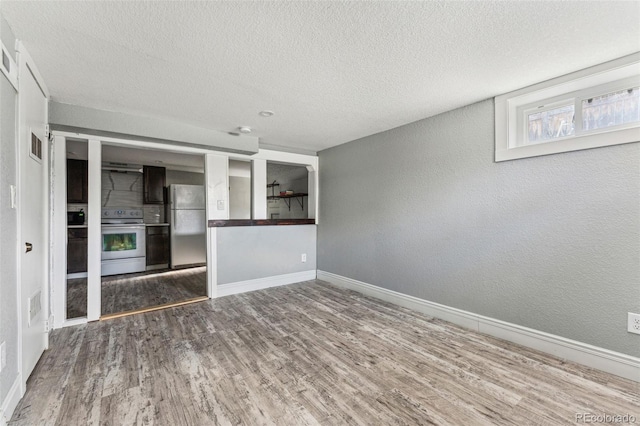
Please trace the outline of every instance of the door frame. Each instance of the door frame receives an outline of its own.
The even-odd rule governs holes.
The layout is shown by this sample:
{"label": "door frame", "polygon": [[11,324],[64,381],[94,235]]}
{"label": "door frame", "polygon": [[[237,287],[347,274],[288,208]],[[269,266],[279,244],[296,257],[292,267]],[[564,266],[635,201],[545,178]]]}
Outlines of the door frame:
{"label": "door frame", "polygon": [[[24,372],[24,335],[23,324],[24,307],[22,301],[23,296],[22,275],[23,262],[22,258],[24,240],[22,212],[25,208],[22,195],[26,190],[22,175],[23,171],[22,156],[27,155],[23,150],[27,148],[29,142],[23,140],[24,136],[21,126],[23,121],[21,104],[23,100],[20,90],[20,80],[30,73],[45,98],[45,122],[41,124],[47,129],[49,91],[32,58],[21,41],[16,41],[16,54],[18,67],[17,110],[17,134],[16,167],[18,188],[17,219],[17,288],[18,336],[17,361],[20,378],[20,391],[21,397],[26,391],[26,382],[31,372]],[[45,326],[42,331],[43,345],[45,351],[49,346],[49,332],[51,328],[50,289],[50,241],[49,228],[50,215],[43,214],[43,229],[42,240],[43,247],[42,258],[37,261],[41,265],[43,282],[41,286],[41,313]],[[40,205],[43,212],[49,212],[50,155],[51,151],[47,131],[45,131],[42,150],[44,154],[42,159],[43,177],[43,192]]]}
{"label": "door frame", "polygon": [[[99,320],[101,315],[101,291],[100,287],[101,241],[100,203],[101,199],[101,154],[103,145],[119,146],[129,148],[147,149],[203,156],[203,162],[207,188],[214,188],[210,183],[210,171],[215,164],[216,171],[215,175],[228,179],[228,161],[229,157],[250,158],[241,154],[232,154],[212,151],[207,149],[172,144],[102,136],[54,130],[52,134],[54,139],[52,154],[54,161],[50,173],[53,184],[51,188],[51,197],[55,206],[52,210],[52,247],[53,257],[59,266],[53,273],[52,280],[55,298],[53,306],[54,318],[53,328],[61,328]],[[89,196],[87,212],[88,244],[88,266],[87,317],[70,319],[66,319],[66,252],[67,234],[66,211],[66,139],[85,140],[88,145],[89,177]],[[207,297],[216,298],[215,257],[210,243],[212,228],[207,228]],[[215,211],[216,219],[221,215],[228,219],[228,201],[224,212]],[[211,202],[206,202],[206,218],[211,219]],[[212,199],[211,189],[207,190],[207,200]],[[228,188],[228,184],[221,187]]]}
{"label": "door frame", "polygon": [[[55,322],[53,328],[61,328],[98,320],[101,314],[100,303],[100,255],[101,249],[100,194],[92,206],[99,214],[91,214],[92,199],[91,192],[101,193],[101,153],[103,144],[131,148],[146,149],[204,156],[206,196],[206,220],[225,220],[229,218],[228,178],[228,164],[231,159],[250,161],[255,166],[252,175],[252,186],[259,189],[252,191],[252,216],[259,219],[266,218],[266,162],[270,161],[304,165],[309,171],[309,199],[309,214],[318,221],[318,156],[261,149],[253,155],[225,152],[164,142],[156,142],[141,140],[132,135],[130,139],[107,136],[102,136],[58,130],[52,132],[54,137],[53,156],[55,161],[51,169],[54,183],[51,196],[55,206],[51,223],[58,229],[53,231],[52,250],[57,259],[65,258],[56,265],[63,265],[54,276],[52,285],[56,299],[53,306]],[[98,265],[94,278],[92,287],[88,289],[88,317],[66,320],[66,142],[67,138],[86,141],[99,149],[93,150],[93,174],[92,178],[92,156],[89,152],[89,191],[88,225],[89,265],[93,262]],[[207,296],[211,299],[217,297],[217,227],[207,227]],[[218,209],[217,200],[224,200],[224,209]],[[90,265],[88,274],[92,274]]]}

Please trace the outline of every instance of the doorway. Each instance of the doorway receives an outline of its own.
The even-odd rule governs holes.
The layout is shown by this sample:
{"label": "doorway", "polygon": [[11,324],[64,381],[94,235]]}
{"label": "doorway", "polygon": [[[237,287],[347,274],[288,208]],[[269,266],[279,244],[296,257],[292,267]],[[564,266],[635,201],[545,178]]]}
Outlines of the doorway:
{"label": "doorway", "polygon": [[[110,144],[102,142],[100,203],[101,227],[100,240],[101,252],[100,285],[101,319],[156,309],[207,299],[206,233],[204,156]],[[66,309],[67,319],[87,316],[86,239],[78,259],[74,259],[72,249],[81,245],[72,243],[71,236],[78,226],[69,224],[67,292]],[[82,192],[75,187],[84,180],[70,177],[70,163],[85,160],[86,142],[67,140],[68,195]],[[84,258],[84,273],[74,272],[73,267]],[[68,198],[68,209],[80,211],[84,205],[72,204]],[[78,217],[70,212],[70,219]]]}
{"label": "doorway", "polygon": [[20,72],[18,114],[19,129],[18,158],[18,195],[19,261],[19,296],[20,322],[18,326],[18,334],[22,340],[18,352],[20,371],[23,382],[29,377],[42,353],[48,345],[47,323],[48,319],[48,288],[47,261],[49,253],[47,232],[48,222],[48,195],[47,190],[49,183],[48,175],[49,147],[45,126],[47,119],[47,96],[45,87],[36,78],[35,68],[24,48],[20,45],[19,66]]}

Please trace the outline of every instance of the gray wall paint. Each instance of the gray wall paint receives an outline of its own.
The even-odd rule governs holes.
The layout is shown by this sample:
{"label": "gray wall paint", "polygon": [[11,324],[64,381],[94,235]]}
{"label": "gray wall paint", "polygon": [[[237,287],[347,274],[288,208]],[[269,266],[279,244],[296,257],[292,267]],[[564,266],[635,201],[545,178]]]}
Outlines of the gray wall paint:
{"label": "gray wall paint", "polygon": [[251,154],[258,153],[258,137],[240,135],[236,136],[216,130],[199,127],[184,123],[170,120],[109,111],[55,102],[49,102],[49,117],[51,128],[55,130],[69,131],[97,135],[148,140],[193,146],[207,146],[214,150]]}
{"label": "gray wall paint", "polygon": [[[316,269],[316,225],[297,225],[293,226],[256,226],[217,228],[217,252],[218,284],[224,284]],[[301,253],[307,253],[307,263],[301,263]]]}
{"label": "gray wall paint", "polygon": [[635,356],[640,356],[640,336],[626,332],[627,312],[640,312],[640,143],[629,144],[499,163],[494,162],[494,108],[492,99],[320,152],[320,221],[318,227],[319,269],[417,297]]}
{"label": "gray wall paint", "polygon": [[[17,185],[16,154],[16,92],[4,75],[0,73],[0,227],[1,231],[0,246],[0,342],[6,342],[7,362],[5,367],[0,374],[0,405],[3,403],[18,374],[18,360],[17,353],[18,347],[17,274],[17,211],[11,208],[10,185]],[[13,49],[14,43],[14,37],[4,19],[0,17],[0,35],[4,44],[9,49]]]}

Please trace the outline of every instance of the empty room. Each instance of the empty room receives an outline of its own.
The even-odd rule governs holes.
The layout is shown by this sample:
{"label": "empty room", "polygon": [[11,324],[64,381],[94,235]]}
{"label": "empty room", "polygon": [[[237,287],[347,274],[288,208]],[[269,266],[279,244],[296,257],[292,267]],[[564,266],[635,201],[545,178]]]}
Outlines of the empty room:
{"label": "empty room", "polygon": [[409,425],[640,424],[640,1],[4,1],[0,1],[0,425]]}

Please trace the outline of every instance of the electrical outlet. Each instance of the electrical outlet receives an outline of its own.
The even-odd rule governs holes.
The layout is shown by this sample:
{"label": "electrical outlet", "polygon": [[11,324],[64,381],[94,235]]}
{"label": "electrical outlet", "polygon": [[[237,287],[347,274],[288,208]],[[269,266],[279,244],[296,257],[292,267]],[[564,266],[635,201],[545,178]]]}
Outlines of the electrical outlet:
{"label": "electrical outlet", "polygon": [[223,200],[217,200],[217,210],[224,210],[225,208],[225,201]]}
{"label": "electrical outlet", "polygon": [[630,313],[629,311],[628,316],[628,332],[638,334],[640,334],[640,314]]}
{"label": "electrical outlet", "polygon": [[307,257],[306,253],[302,253],[304,254],[301,254],[301,262],[304,263],[307,261]]}
{"label": "electrical outlet", "polygon": [[6,342],[2,342],[0,345],[0,371],[1,371],[5,368],[6,364]]}

